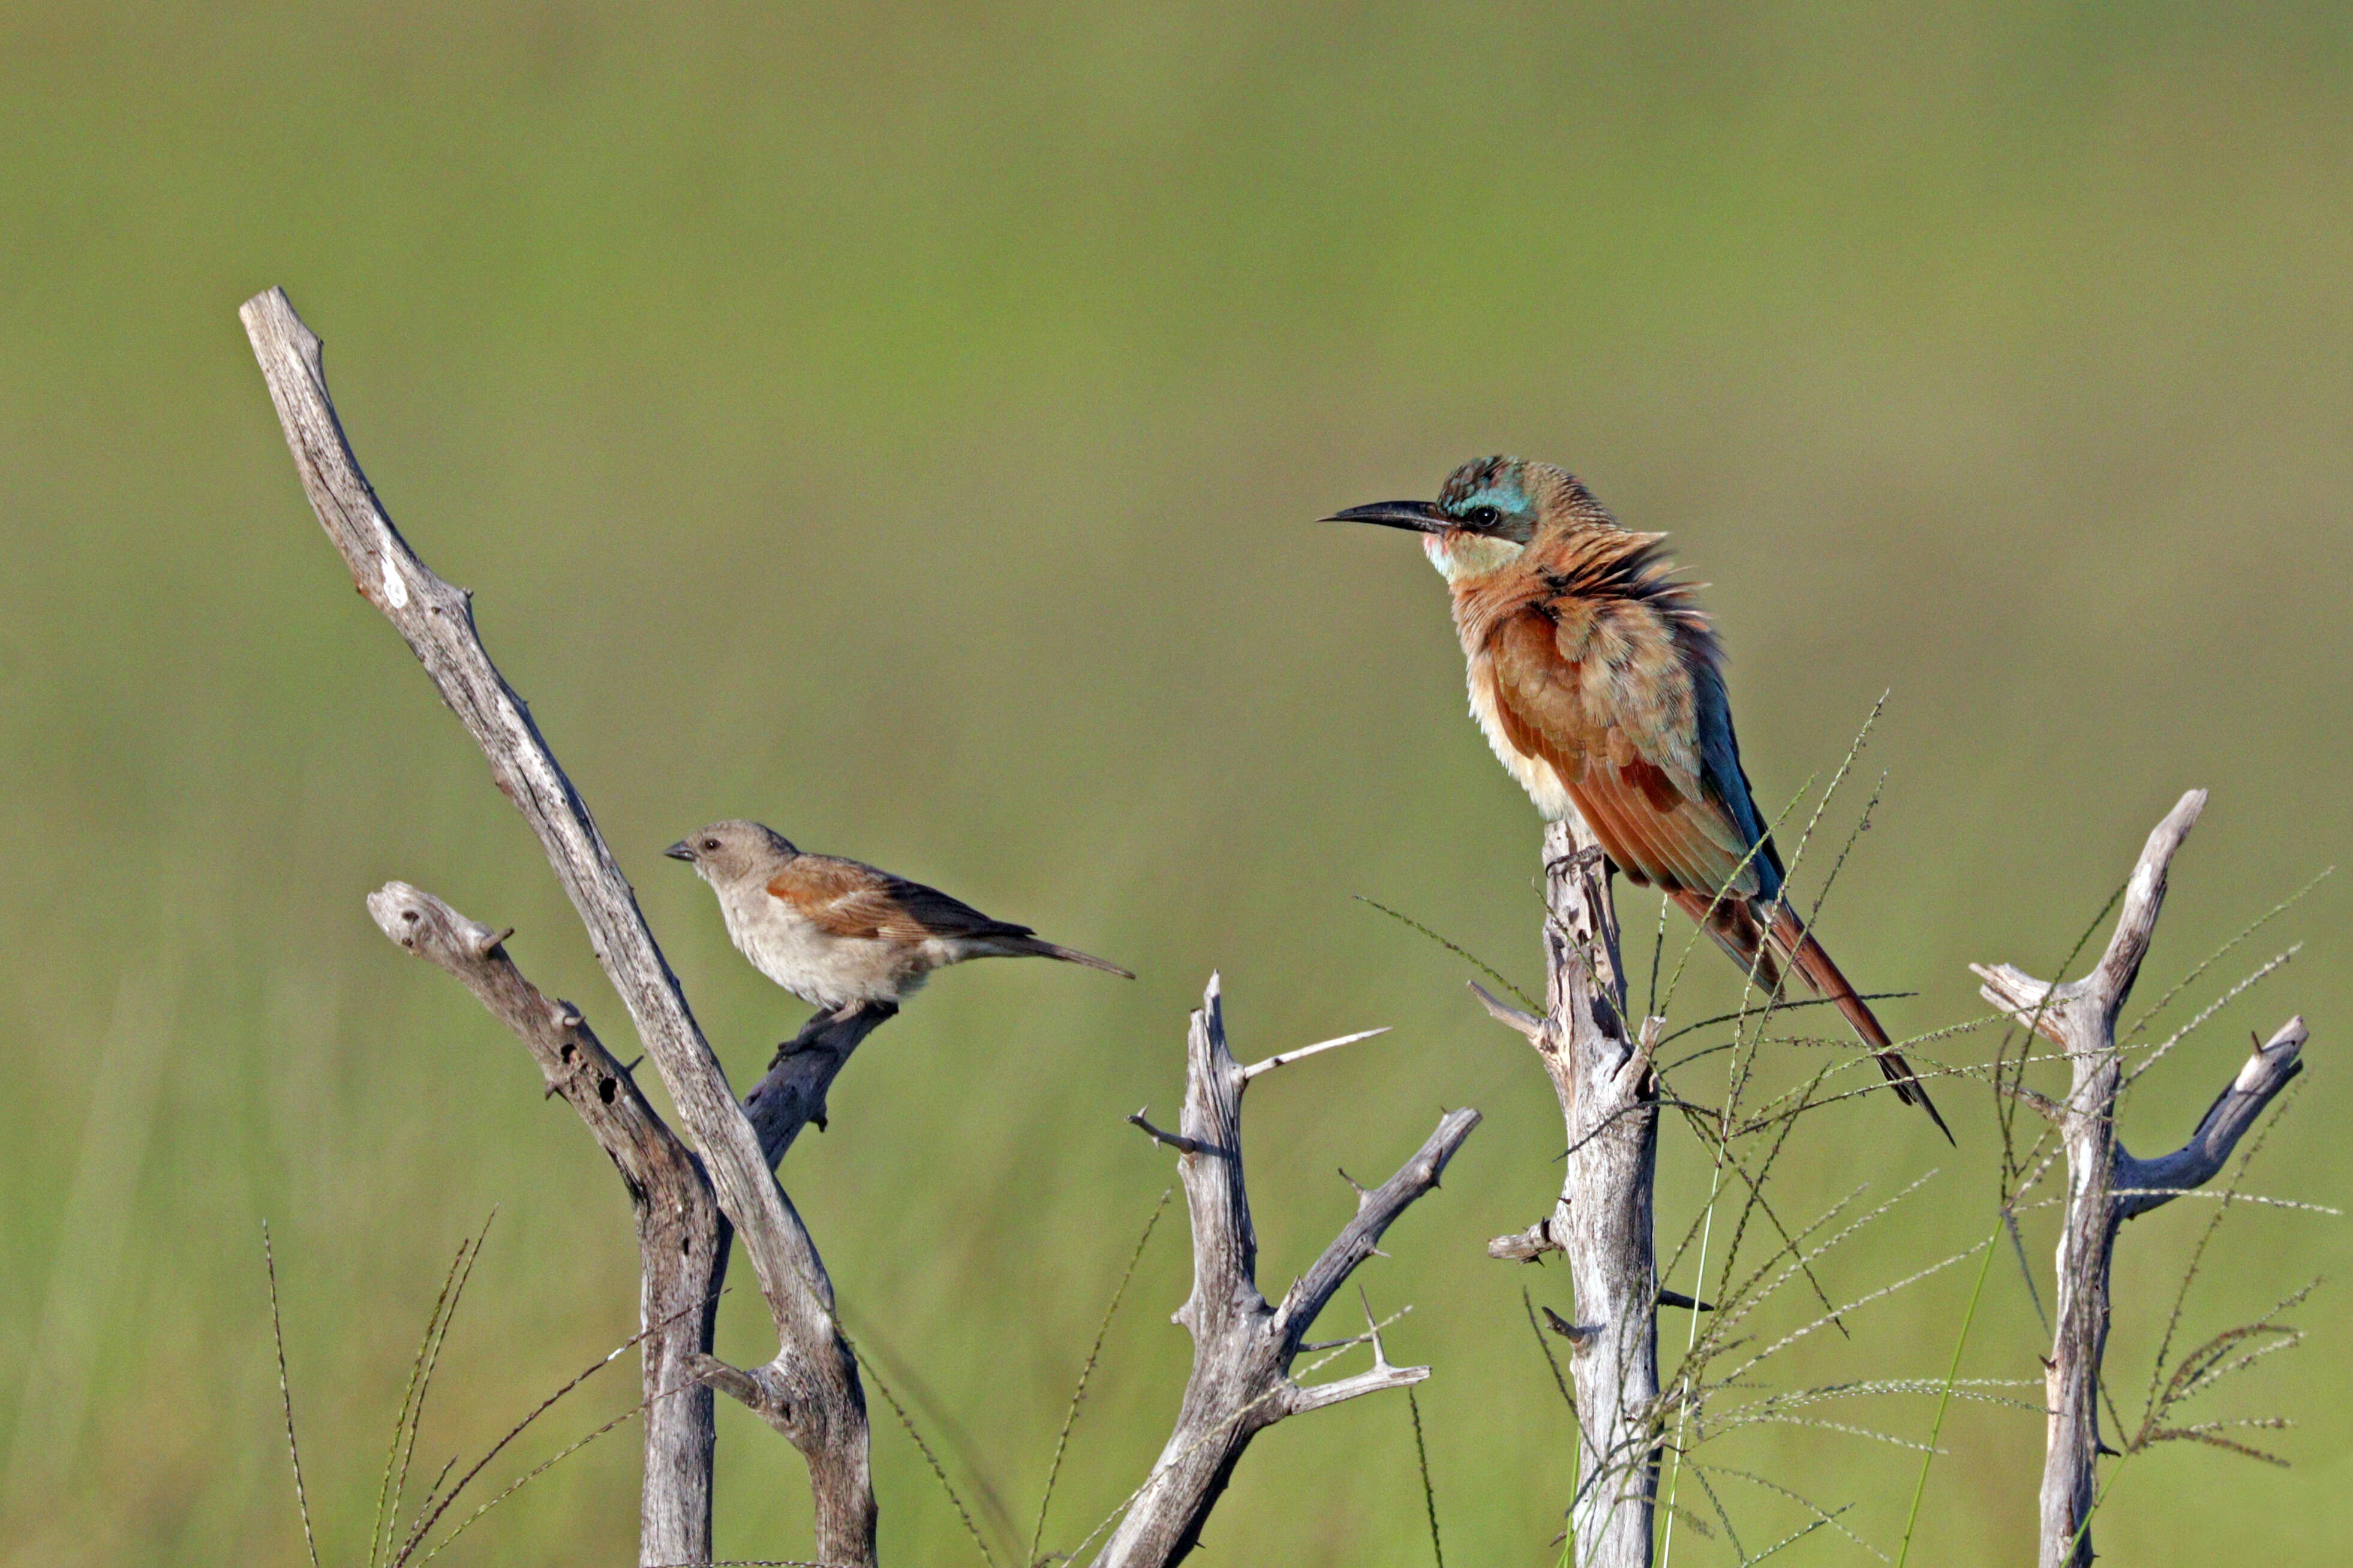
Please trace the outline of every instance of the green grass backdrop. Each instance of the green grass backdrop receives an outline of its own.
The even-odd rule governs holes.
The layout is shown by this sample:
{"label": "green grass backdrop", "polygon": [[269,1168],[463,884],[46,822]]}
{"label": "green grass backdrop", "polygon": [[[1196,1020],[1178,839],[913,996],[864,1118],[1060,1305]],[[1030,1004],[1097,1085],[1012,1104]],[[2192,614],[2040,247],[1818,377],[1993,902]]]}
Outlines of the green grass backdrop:
{"label": "green grass backdrop", "polygon": [[[492,922],[622,1049],[627,1026],[526,832],[389,629],[350,590],[295,481],[234,312],[280,283],[325,340],[354,446],[395,517],[477,616],[639,888],[722,1057],[740,1079],[802,1010],[732,952],[706,893],[658,854],[683,830],[723,814],[765,819],[809,846],[873,859],[1108,956],[1140,982],[1041,964],[977,966],[943,977],[862,1053],[785,1173],[847,1302],[970,1435],[950,1467],[1000,1493],[1025,1537],[1054,1431],[1111,1287],[1172,1162],[1119,1119],[1177,1098],[1185,1009],[1222,969],[1246,1055],[1378,1023],[1381,1039],[1265,1081],[1251,1096],[1250,1159],[1271,1293],[1348,1211],[1335,1167],[1389,1170],[1453,1104],[1488,1122],[1363,1279],[1421,1391],[1448,1558],[1547,1563],[1573,1469],[1573,1435],[1526,1328],[1520,1292],[1567,1308],[1558,1270],[1514,1270],[1481,1254],[1541,1212],[1558,1179],[1550,1091],[1525,1046],[1485,1021],[1440,950],[1368,910],[1364,893],[1533,982],[1536,824],[1464,716],[1441,590],[1406,540],[1313,521],[1336,506],[1429,492],[1453,463],[1493,449],[1575,468],[1631,526],[1671,531],[1719,615],[1750,772],[1775,805],[1827,773],[1883,690],[1862,780],[1831,808],[1841,836],[1883,768],[1886,795],[1822,929],[1900,1034],[1980,1011],[1967,963],[2010,959],[2046,973],[2181,789],[2214,791],[2180,862],[2144,992],[2181,972],[2347,850],[2353,572],[2353,26],[2341,6],[2203,5],[19,4],[0,16],[0,1563],[293,1563],[301,1551],[280,1431],[258,1233],[272,1222],[313,1503],[339,1563],[356,1563],[387,1423],[445,1258],[495,1205],[499,1216],[434,1393],[423,1461],[499,1432],[634,1326],[634,1250],[607,1164],[522,1054],[444,977],[387,945],[361,896],[389,877]],[[2329,1276],[2295,1318],[2315,1341],[2215,1399],[2301,1426],[2269,1435],[2292,1469],[2179,1447],[2131,1460],[2099,1524],[2117,1561],[2338,1562],[2353,1552],[2346,1222],[2291,1209],[2234,1215],[2189,1300],[2199,1338]],[[2133,1147],[2171,1146],[2240,1060],[2247,1031],[2311,1017],[2310,1073],[2253,1188],[2341,1204],[2347,1053],[2346,893],[2335,883],[2217,967],[2176,1021],[2271,949],[2302,956],[2213,1018],[2129,1106]],[[1410,1430],[1390,1396],[1289,1422],[1259,1440],[1208,1531],[1207,1562],[1375,1566],[1430,1561]],[[1856,1295],[1986,1234],[1995,1196],[1991,1106],[1981,1088],[1943,1093],[1957,1151],[1882,1096],[1810,1121],[1776,1201],[1807,1217],[1852,1185],[1939,1174],[1888,1220],[1824,1262],[1824,1285]],[[1148,1251],[1082,1418],[1047,1541],[1071,1547],[1141,1478],[1167,1430],[1189,1347],[1166,1320],[1188,1279],[1179,1215]],[[1947,1425],[1914,1562],[2012,1563],[2030,1551],[2042,1425],[2031,1412],[1963,1405]],[[634,1561],[634,1428],[586,1451],[485,1521],[451,1559],[512,1564]],[[1917,1456],[1821,1427],[1766,1428],[1725,1439],[1720,1458],[1841,1513],[1841,1524],[1892,1553]],[[1943,1373],[1972,1268],[1949,1269],[1808,1345],[1783,1381]],[[805,1549],[797,1457],[763,1426],[722,1412],[720,1548],[735,1557]],[[2119,1405],[2133,1413],[2172,1285],[2211,1205],[2185,1201],[2126,1236],[2112,1353]],[[918,1456],[876,1405],[883,1547],[892,1563],[977,1558]],[[2042,1342],[2014,1262],[1998,1260],[1966,1375],[2031,1378]],[[1804,1521],[1796,1504],[1719,1477],[1750,1554]],[[1665,1131],[1662,1225],[1680,1234],[1707,1173],[1681,1130]],[[626,1406],[634,1374],[562,1407],[527,1458]],[[1826,1420],[1926,1436],[1921,1398],[1841,1406]],[[1736,993],[1706,951],[1675,1006],[1696,1018]],[[742,1360],[771,1349],[740,1291],[722,1348]],[[1734,1545],[1678,1528],[1675,1556],[1734,1562]],[[1823,1530],[1789,1561],[1871,1561]],[[2047,1274],[2048,1211],[2028,1215],[2030,1258]],[[1646,958],[1655,904],[1623,907]]]}

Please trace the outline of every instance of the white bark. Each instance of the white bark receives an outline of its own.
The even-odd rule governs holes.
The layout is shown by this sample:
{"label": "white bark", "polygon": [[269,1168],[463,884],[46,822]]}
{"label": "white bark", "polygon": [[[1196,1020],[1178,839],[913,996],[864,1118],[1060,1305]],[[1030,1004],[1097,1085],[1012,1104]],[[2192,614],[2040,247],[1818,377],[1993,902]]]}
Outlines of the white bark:
{"label": "white bark", "polygon": [[1658,1286],[1653,1232],[1658,1089],[1650,1061],[1654,1026],[1630,1032],[1608,862],[1581,823],[1573,820],[1549,825],[1545,835],[1546,1016],[1535,1019],[1473,987],[1493,1015],[1529,1037],[1552,1081],[1563,1116],[1567,1152],[1561,1192],[1551,1214],[1525,1231],[1490,1243],[1490,1256],[1525,1260],[1556,1249],[1567,1257],[1575,1299],[1571,1365],[1580,1436],[1579,1479],[1569,1519],[1577,1568],[1648,1568],[1651,1556],[1661,1419],[1656,1343]]}
{"label": "white bark", "polygon": [[489,761],[493,782],[515,805],[538,837],[702,1157],[721,1208],[741,1234],[779,1339],[775,1359],[749,1374],[709,1363],[711,1381],[750,1405],[798,1447],[808,1463],[815,1502],[817,1555],[828,1562],[864,1568],[873,1563],[875,1519],[865,1406],[854,1361],[835,1323],[831,1286],[813,1243],[774,1176],[757,1131],[734,1097],[600,831],[515,694],[488,657],[472,624],[470,595],[432,574],[394,528],[349,449],[327,389],[320,342],[297,317],[282,291],[273,289],[247,301],[239,312],[275,405],[306,496],[364,596],[393,623]]}
{"label": "white bark", "polygon": [[2040,1500],[2040,1568],[2088,1568],[2094,1558],[2089,1521],[2096,1498],[2096,1460],[2102,1447],[2097,1414],[2101,1365],[2110,1315],[2110,1266],[2120,1224],[2211,1179],[2260,1112],[2300,1068],[2298,1055],[2306,1037],[2301,1019],[2293,1019],[2250,1057],[2183,1147],[2155,1160],[2137,1161],[2121,1147],[2115,1131],[2116,1101],[2124,1084],[2115,1024],[2145,956],[2165,897],[2169,864],[2206,803],[2205,791],[2190,791],[2151,833],[2131,878],[2114,933],[2099,963],[2084,979],[2061,984],[2042,983],[2009,965],[1973,965],[1987,1001],[2063,1049],[2071,1067],[2071,1090],[2063,1102],[2038,1101],[2061,1131],[2068,1167],[2068,1202],[2056,1258],[2057,1316],[2046,1375],[2046,1463]]}
{"label": "white bark", "polygon": [[1187,1556],[1251,1437],[1284,1417],[1381,1389],[1410,1385],[1429,1376],[1429,1368],[1391,1366],[1374,1334],[1375,1365],[1365,1373],[1314,1385],[1294,1384],[1289,1371],[1318,1314],[1402,1211],[1436,1185],[1446,1164],[1481,1120],[1475,1110],[1448,1111],[1421,1148],[1380,1187],[1360,1192],[1356,1215],[1276,1305],[1269,1305],[1255,1282],[1256,1248],[1241,1158],[1240,1110],[1245,1086],[1266,1071],[1342,1041],[1284,1054],[1244,1068],[1227,1047],[1219,980],[1213,975],[1188,1034],[1187,1093],[1178,1131],[1169,1134],[1149,1125],[1141,1111],[1129,1119],[1176,1151],[1194,1238],[1195,1279],[1191,1294],[1174,1317],[1195,1340],[1195,1361],[1174,1430],[1152,1472],[1097,1560],[1094,1568],[1163,1568]]}
{"label": "white bark", "polygon": [[709,1352],[725,1259],[722,1219],[698,1163],[647,1102],[628,1072],[610,1055],[575,1006],[546,997],[512,964],[499,932],[462,916],[437,897],[395,881],[369,897],[368,909],[387,938],[454,975],[530,1048],[549,1089],[573,1108],[623,1177],[633,1206],[640,1255],[641,1324],[651,1331],[642,1344],[641,1378],[646,1401],[639,1560],[644,1568],[708,1561],[712,1555],[712,1489],[714,1436],[711,1391],[699,1377],[700,1360]]}

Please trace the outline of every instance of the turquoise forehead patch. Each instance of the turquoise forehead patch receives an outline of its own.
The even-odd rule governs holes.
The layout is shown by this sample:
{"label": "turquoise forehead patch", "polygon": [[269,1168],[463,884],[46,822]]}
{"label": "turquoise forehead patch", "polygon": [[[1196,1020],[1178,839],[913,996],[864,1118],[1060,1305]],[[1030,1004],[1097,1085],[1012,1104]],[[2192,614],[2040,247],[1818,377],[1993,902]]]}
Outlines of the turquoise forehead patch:
{"label": "turquoise forehead patch", "polygon": [[1466,515],[1482,506],[1491,506],[1502,513],[1515,514],[1527,510],[1529,503],[1525,490],[1514,480],[1504,479],[1493,483],[1451,503],[1448,510],[1459,515]]}

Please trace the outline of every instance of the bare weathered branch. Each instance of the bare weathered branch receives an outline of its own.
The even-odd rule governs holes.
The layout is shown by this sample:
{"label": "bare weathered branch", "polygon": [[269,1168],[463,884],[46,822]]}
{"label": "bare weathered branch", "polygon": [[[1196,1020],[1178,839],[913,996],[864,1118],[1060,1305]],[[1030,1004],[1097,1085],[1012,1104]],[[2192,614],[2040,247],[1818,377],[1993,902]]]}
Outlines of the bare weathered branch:
{"label": "bare weathered branch", "polygon": [[1500,1260],[1528,1262],[1536,1261],[1547,1253],[1562,1250],[1563,1243],[1554,1230],[1555,1216],[1549,1215],[1520,1232],[1493,1238],[1487,1245],[1488,1257]]}
{"label": "bare weathered branch", "polygon": [[1296,1345],[1340,1287],[1361,1263],[1376,1253],[1380,1237],[1408,1206],[1439,1185],[1444,1167],[1480,1119],[1476,1110],[1460,1110],[1446,1113],[1422,1148],[1379,1187],[1359,1193],[1356,1213],[1306,1271],[1296,1279],[1276,1310],[1275,1328]]}
{"label": "bare weathered branch", "polygon": [[780,1342],[770,1373],[795,1395],[779,1427],[807,1458],[815,1500],[817,1555],[832,1563],[872,1563],[875,1518],[864,1403],[853,1359],[834,1321],[830,1285],[812,1241],[775,1179],[755,1130],[733,1094],[594,819],[477,637],[468,595],[431,573],[396,531],[349,449],[327,389],[320,342],[275,289],[248,300],[240,311],[309,500],[363,595],[392,622],[488,760],[493,780],[533,827],[701,1154],[722,1208],[742,1235]]}
{"label": "bare weathered branch", "polygon": [[1476,982],[1468,982],[1469,987],[1493,1018],[1522,1035],[1533,1044],[1540,1043],[1544,1037],[1545,1021],[1500,1000]]}
{"label": "bare weathered branch", "polygon": [[1569,1262],[1576,1308],[1571,1367],[1580,1438],[1579,1484],[1570,1513],[1577,1568],[1643,1568],[1651,1562],[1659,1434],[1656,1313],[1660,1298],[1652,1229],[1659,1089],[1650,1063],[1661,1029],[1653,1018],[1630,1039],[1609,867],[1583,824],[1573,818],[1548,826],[1544,839],[1546,897],[1547,1016],[1539,1020],[1472,986],[1490,1015],[1529,1039],[1552,1081],[1563,1117],[1567,1148],[1561,1192],[1551,1214],[1521,1232],[1488,1243],[1493,1258],[1526,1261],[1560,1249]]}
{"label": "bare weathered branch", "polygon": [[1202,1008],[1193,1014],[1188,1037],[1187,1092],[1178,1134],[1154,1130],[1138,1113],[1128,1120],[1176,1148],[1194,1232],[1195,1278],[1191,1293],[1174,1317],[1194,1337],[1195,1360],[1174,1431],[1144,1486],[1140,1488],[1094,1568],[1164,1568],[1187,1555],[1251,1437],[1284,1416],[1422,1380],[1429,1369],[1390,1365],[1374,1331],[1375,1366],[1364,1373],[1321,1384],[1300,1385],[1289,1374],[1316,1317],[1398,1215],[1437,1184],[1445,1166],[1481,1120],[1475,1110],[1449,1111],[1419,1150],[1380,1187],[1359,1192],[1356,1215],[1275,1307],[1268,1304],[1255,1282],[1256,1247],[1240,1152],[1240,1110],[1250,1072],[1237,1065],[1227,1046],[1219,982],[1212,975]]}
{"label": "bare weathered branch", "polygon": [[2188,1142],[2171,1152],[2149,1160],[2134,1159],[2118,1144],[2116,1178],[2119,1217],[2128,1219],[2165,1204],[2179,1194],[2202,1187],[2221,1171],[2240,1140],[2272,1100],[2302,1068],[2300,1052],[2308,1037],[2303,1018],[2296,1016],[2280,1027],[2269,1041],[2258,1046],[2206,1113]]}
{"label": "bare weathered branch", "polygon": [[1390,1031],[1387,1026],[1345,1035],[1274,1055],[1239,1069],[1245,1083],[1273,1070],[1319,1054],[1379,1037]]}
{"label": "bare weathered branch", "polygon": [[2150,942],[2167,891],[2169,863],[2194,825],[2208,797],[2203,790],[2188,791],[2150,834],[2128,883],[2114,932],[2099,963],[2084,979],[2057,984],[2036,980],[2011,965],[1972,965],[1987,1000],[2021,1024],[2071,1052],[2084,1048],[2084,1042],[2112,1036],[2116,1016],[2130,991]]}
{"label": "bare weathered branch", "polygon": [[1202,1146],[1190,1138],[1161,1129],[1149,1121],[1146,1113],[1148,1106],[1128,1114],[1124,1121],[1143,1131],[1155,1143],[1176,1149],[1181,1154],[1191,1154],[1202,1152]]}
{"label": "bare weathered branch", "polygon": [[2132,874],[2113,935],[2099,963],[2081,980],[2055,984],[2040,981],[2010,965],[1973,965],[1986,999],[2022,1026],[2060,1046],[2071,1068],[2071,1089],[2063,1100],[2016,1091],[2058,1128],[2069,1171],[2067,1208],[2057,1251],[2057,1317],[2046,1374],[2046,1461],[2040,1502],[2041,1568],[2088,1568],[2094,1559],[2089,1521],[2096,1498],[2096,1461],[2103,1451],[2097,1408],[2101,1365],[2110,1318],[2110,1276],[2115,1243],[2122,1223],[2213,1178],[2261,1111],[2297,1071],[2306,1033],[2300,1018],[2292,1020],[2253,1054],[2183,1147],[2152,1161],[2136,1160],[2120,1145],[2114,1124],[2123,1081],[2115,1023],[2138,973],[2167,890],[2169,865],[2207,802],[2205,791],[2189,791],[2152,831]]}
{"label": "bare weathered branch", "polygon": [[831,1084],[860,1042],[896,1014],[896,1006],[869,1006],[843,1020],[820,1011],[793,1041],[786,1042],[762,1079],[744,1098],[744,1107],[758,1139],[763,1158],[772,1169],[778,1164],[803,1127],[813,1121],[822,1130],[826,1123],[826,1098]]}
{"label": "bare weathered branch", "polygon": [[645,1426],[639,1562],[648,1565],[708,1561],[712,1555],[712,1409],[708,1387],[693,1387],[711,1344],[725,1256],[721,1216],[699,1165],[572,1005],[546,997],[516,968],[501,944],[512,931],[495,931],[460,914],[434,896],[396,880],[367,898],[368,910],[385,936],[457,978],[529,1048],[552,1092],[563,1095],[620,1172],[633,1205],[640,1258],[640,1324],[654,1328],[640,1346]]}

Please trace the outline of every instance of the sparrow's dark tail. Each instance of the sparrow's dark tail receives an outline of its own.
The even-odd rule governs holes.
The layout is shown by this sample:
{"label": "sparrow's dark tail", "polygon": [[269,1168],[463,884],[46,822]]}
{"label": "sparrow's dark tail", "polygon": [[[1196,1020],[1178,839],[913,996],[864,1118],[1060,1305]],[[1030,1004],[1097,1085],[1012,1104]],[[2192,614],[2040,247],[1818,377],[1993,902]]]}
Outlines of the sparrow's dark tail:
{"label": "sparrow's dark tail", "polygon": [[1132,972],[1109,962],[1029,934],[1025,934],[1017,938],[999,940],[1008,956],[1040,956],[1074,963],[1132,980],[1136,977]]}
{"label": "sparrow's dark tail", "polygon": [[1950,1142],[1956,1141],[1908,1061],[1897,1051],[1873,1013],[1787,904],[1774,904],[1769,928],[1759,921],[1756,906],[1746,900],[1724,899],[1712,909],[1705,895],[1685,891],[1673,894],[1676,901],[1745,969],[1753,968],[1760,984],[1769,988],[1778,985],[1781,963],[1795,971],[1812,991],[1832,1003],[1867,1046],[1901,1101],[1921,1106]]}

